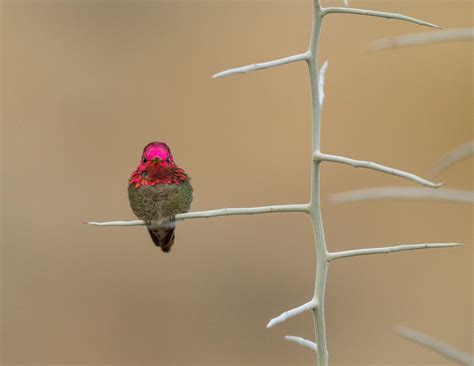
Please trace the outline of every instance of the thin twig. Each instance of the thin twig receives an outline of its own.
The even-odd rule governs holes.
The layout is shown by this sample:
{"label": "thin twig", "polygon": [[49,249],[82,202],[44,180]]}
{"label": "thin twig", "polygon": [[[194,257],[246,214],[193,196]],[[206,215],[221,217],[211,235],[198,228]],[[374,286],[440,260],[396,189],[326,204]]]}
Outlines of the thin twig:
{"label": "thin twig", "polygon": [[287,335],[287,336],[283,337],[287,340],[308,348],[312,350],[313,352],[317,352],[317,344],[313,342],[308,340],[301,337]]}
{"label": "thin twig", "polygon": [[222,71],[213,75],[212,78],[218,78],[234,74],[241,73],[245,73],[257,70],[265,69],[287,64],[300,61],[307,61],[310,56],[308,52],[299,54],[279,59],[266,62],[252,64],[240,67],[233,68]]}
{"label": "thin twig", "polygon": [[[190,212],[176,215],[175,219],[180,221],[183,220],[201,218],[208,218],[222,216],[247,215],[251,215],[271,213],[292,212],[308,212],[308,204],[293,204],[289,205],[282,205],[268,206],[245,208],[226,208],[213,210]],[[87,222],[87,224],[102,226],[136,226],[145,225],[144,221],[138,220],[132,221],[121,221],[99,222]]]}
{"label": "thin twig", "polygon": [[435,43],[470,40],[474,39],[474,28],[463,28],[461,29],[447,29],[435,31],[410,34],[376,40],[370,44],[370,49],[374,51],[378,51],[393,48],[424,45]]}
{"label": "thin twig", "polygon": [[309,310],[317,309],[318,305],[318,301],[316,299],[312,299],[312,300],[298,307],[284,312],[278,316],[274,318],[269,321],[266,327],[270,328],[287,320],[288,319],[298,315]]}
{"label": "thin twig", "polygon": [[329,253],[328,258],[329,261],[337,259],[345,258],[349,257],[366,255],[377,254],[386,254],[403,251],[412,250],[424,249],[445,248],[453,247],[462,246],[462,244],[456,243],[426,243],[422,244],[410,244],[387,247],[359,249],[342,251],[338,252],[333,252]]}
{"label": "thin twig", "polygon": [[396,326],[394,329],[396,333],[405,338],[412,341],[422,345],[433,350],[449,359],[457,362],[463,365],[470,366],[474,366],[474,357],[467,353],[457,349],[443,342],[419,332],[406,327],[400,326]]}
{"label": "thin twig", "polygon": [[474,204],[474,192],[466,190],[440,188],[435,190],[423,188],[402,187],[392,186],[388,186],[348,191],[335,194],[331,197],[333,203],[339,204],[349,203],[368,200],[394,198],[399,199],[431,199],[449,201],[453,202]]}
{"label": "thin twig", "polygon": [[349,165],[358,168],[360,167],[374,170],[389,174],[395,175],[415,182],[419,184],[433,188],[441,187],[442,183],[434,183],[418,176],[414,174],[406,172],[396,169],[381,165],[373,162],[367,161],[356,160],[340,156],[326,154],[316,151],[314,154],[314,159],[320,161],[325,161],[339,163]]}
{"label": "thin twig", "polygon": [[325,96],[324,88],[325,80],[325,75],[328,65],[328,61],[326,61],[322,66],[320,69],[319,76],[319,95],[321,108],[323,105],[323,104]]}
{"label": "thin twig", "polygon": [[99,222],[93,221],[85,222],[85,224],[87,224],[97,226],[141,226],[145,225],[145,222],[141,220],[134,220],[130,221],[113,221]]}
{"label": "thin twig", "polygon": [[395,13],[384,12],[369,10],[352,8],[340,7],[328,7],[323,10],[322,15],[323,16],[334,13],[352,14],[379,17],[389,19],[395,19],[409,22],[424,26],[441,29],[441,27],[431,23],[411,17]]}
{"label": "thin twig", "polygon": [[468,142],[457,147],[445,154],[435,165],[433,169],[434,173],[438,174],[457,162],[464,159],[474,155],[474,140],[469,142]]}

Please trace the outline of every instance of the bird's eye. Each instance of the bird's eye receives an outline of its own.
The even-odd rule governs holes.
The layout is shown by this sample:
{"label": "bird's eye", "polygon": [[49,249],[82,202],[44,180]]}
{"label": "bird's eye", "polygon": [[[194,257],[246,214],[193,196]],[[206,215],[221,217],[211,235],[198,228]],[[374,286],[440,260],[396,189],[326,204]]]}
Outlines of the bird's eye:
{"label": "bird's eye", "polygon": [[142,160],[143,163],[146,163],[147,161],[148,160],[144,157]]}
{"label": "bird's eye", "polygon": [[166,160],[169,165],[171,162],[170,156],[169,158],[168,156]]}

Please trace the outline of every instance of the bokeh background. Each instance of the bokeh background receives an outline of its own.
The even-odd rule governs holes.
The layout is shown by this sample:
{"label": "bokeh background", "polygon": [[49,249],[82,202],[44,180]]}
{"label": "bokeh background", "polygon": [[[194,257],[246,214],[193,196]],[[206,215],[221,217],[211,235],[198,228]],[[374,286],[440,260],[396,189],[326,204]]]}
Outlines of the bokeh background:
{"label": "bokeh background", "polygon": [[[311,224],[303,214],[283,214],[192,220],[178,225],[176,244],[168,256],[154,246],[143,227],[101,228],[84,225],[83,221],[133,219],[126,194],[127,178],[137,164],[143,146],[154,139],[168,142],[178,163],[190,173],[195,191],[193,210],[307,202],[309,195],[310,169],[310,101],[306,65],[298,64],[213,81],[209,76],[224,69],[305,51],[311,26],[311,1],[9,1],[2,1],[2,103],[1,364],[228,365],[314,365],[314,353],[283,340],[287,333],[313,339],[312,319],[309,312],[267,331],[267,320],[310,299],[314,285],[315,258]],[[333,365],[451,365],[450,361],[394,335],[393,325],[404,324],[472,353],[472,285],[473,207],[448,202],[385,200],[335,206],[330,203],[331,193],[381,185],[414,186],[409,182],[370,171],[324,164],[322,172],[323,212],[329,250],[423,242],[463,242],[463,248],[412,252],[347,259],[331,265],[327,293],[327,327],[330,358]],[[331,15],[324,23],[319,60],[329,60],[321,141],[325,152],[372,160],[448,183],[448,187],[473,189],[472,159],[463,161],[436,178],[431,175],[432,164],[447,151],[472,139],[473,50],[471,42],[458,42],[370,53],[368,43],[379,38],[429,30],[412,24],[359,16]],[[353,6],[406,13],[450,28],[472,26],[473,1],[350,1]]]}

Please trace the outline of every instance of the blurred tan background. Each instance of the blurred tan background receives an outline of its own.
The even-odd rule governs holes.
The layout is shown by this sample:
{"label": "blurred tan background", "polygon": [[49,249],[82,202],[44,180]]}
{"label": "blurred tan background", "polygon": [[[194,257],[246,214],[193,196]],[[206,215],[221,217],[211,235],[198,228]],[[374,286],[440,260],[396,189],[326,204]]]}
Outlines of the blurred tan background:
{"label": "blurred tan background", "polygon": [[[283,340],[285,334],[314,338],[311,314],[304,314],[270,330],[264,328],[269,319],[310,299],[313,289],[315,258],[310,219],[299,213],[193,220],[178,225],[176,245],[168,256],[152,245],[144,227],[101,228],[84,225],[83,221],[133,219],[126,194],[127,178],[137,164],[143,146],[153,140],[165,140],[172,148],[176,161],[192,175],[195,192],[193,210],[306,202],[309,195],[310,167],[310,101],[306,66],[302,63],[213,81],[209,76],[224,69],[299,53],[307,48],[311,20],[311,1],[2,1],[2,232],[1,293],[2,313],[1,358],[3,364],[226,365],[314,365],[314,353]],[[363,170],[325,164],[322,173],[324,219],[329,250],[407,243],[455,241],[465,243],[463,248],[412,252],[347,259],[331,265],[327,293],[327,329],[331,365],[453,365],[435,353],[395,336],[391,328],[398,323],[411,327],[472,353],[472,281],[473,211],[470,205],[441,202],[384,200],[335,206],[329,203],[331,193],[381,185],[413,185],[397,178]],[[412,24],[358,16],[334,15],[325,20],[319,60],[329,59],[322,133],[323,151],[363,159],[369,159],[448,183],[448,187],[473,189],[472,159],[463,161],[436,178],[431,175],[431,166],[442,154],[472,138],[472,42],[458,42],[374,53],[367,52],[369,42],[384,37],[430,30]],[[352,1],[351,6],[399,12],[449,27],[472,26],[472,1]]]}

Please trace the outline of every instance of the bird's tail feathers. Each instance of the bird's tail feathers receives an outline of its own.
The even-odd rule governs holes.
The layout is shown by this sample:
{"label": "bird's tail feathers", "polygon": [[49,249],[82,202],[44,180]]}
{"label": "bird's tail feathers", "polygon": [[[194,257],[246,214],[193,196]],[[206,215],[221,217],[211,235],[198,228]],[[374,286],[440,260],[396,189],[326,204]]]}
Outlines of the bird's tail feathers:
{"label": "bird's tail feathers", "polygon": [[171,226],[171,224],[164,225],[157,227],[147,227],[149,233],[154,244],[162,249],[163,252],[170,252],[171,248],[174,243],[175,236],[174,232],[175,228],[174,222]]}

